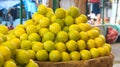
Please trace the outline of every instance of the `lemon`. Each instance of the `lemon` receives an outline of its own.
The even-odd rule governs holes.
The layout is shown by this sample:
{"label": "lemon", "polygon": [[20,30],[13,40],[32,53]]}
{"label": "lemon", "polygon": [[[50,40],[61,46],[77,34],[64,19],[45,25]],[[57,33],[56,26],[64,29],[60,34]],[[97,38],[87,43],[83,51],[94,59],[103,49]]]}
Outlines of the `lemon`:
{"label": "lemon", "polygon": [[45,18],[40,19],[39,23],[40,25],[40,27],[45,28],[49,27],[50,23],[50,22],[49,18],[45,17]]}
{"label": "lemon", "polygon": [[36,33],[31,33],[30,35],[29,33],[28,40],[31,41],[41,41],[41,37]]}
{"label": "lemon", "polygon": [[54,50],[50,52],[49,55],[49,60],[52,61],[60,61],[61,59],[61,54],[58,50]]}
{"label": "lemon", "polygon": [[58,33],[56,37],[57,41],[60,42],[67,42],[68,40],[68,36],[67,32],[63,31],[62,31],[58,32]]}
{"label": "lemon", "polygon": [[96,47],[102,47],[104,44],[104,42],[101,38],[97,37],[96,39],[95,37]]}
{"label": "lemon", "polygon": [[30,59],[35,59],[35,51],[33,50],[27,50],[27,51],[29,55]]}
{"label": "lemon", "polygon": [[100,34],[99,36],[105,43],[106,41],[106,39],[104,35]]}
{"label": "lemon", "polygon": [[27,40],[28,38],[28,34],[27,33],[23,33],[20,37],[21,42],[23,40]]}
{"label": "lemon", "polygon": [[96,30],[91,30],[95,37],[99,37],[100,33]]}
{"label": "lemon", "polygon": [[47,41],[43,43],[44,45],[44,49],[48,51],[49,52],[53,50],[55,50],[55,45],[53,41]]}
{"label": "lemon", "polygon": [[80,60],[80,53],[77,51],[72,51],[71,53],[70,51],[70,56],[72,60]]}
{"label": "lemon", "polygon": [[86,42],[84,40],[81,40],[77,41],[77,43],[79,52],[81,50],[82,50],[86,49],[87,45],[86,47]]}
{"label": "lemon", "polygon": [[91,29],[96,30],[100,33],[100,28],[98,27],[94,27]]}
{"label": "lemon", "polygon": [[79,16],[75,18],[75,23],[77,23],[75,24],[84,23],[84,21],[82,17]]}
{"label": "lemon", "polygon": [[54,15],[50,18],[52,23],[56,20],[56,16]]}
{"label": "lemon", "polygon": [[112,48],[110,44],[108,43],[106,43],[102,46],[107,46],[109,48],[110,52]]}
{"label": "lemon", "polygon": [[82,50],[81,49],[80,54],[82,60],[86,60],[91,59],[92,55],[91,57],[91,54],[89,50]]}
{"label": "lemon", "polygon": [[43,14],[41,15],[45,15],[47,12],[47,7],[45,5],[41,4],[38,6],[38,13]]}
{"label": "lemon", "polygon": [[21,49],[30,50],[32,47],[32,45],[30,41],[28,40],[25,40],[21,41],[21,46],[20,44]]}
{"label": "lemon", "polygon": [[64,26],[64,21],[61,19],[55,19],[54,23],[58,23],[61,27],[62,29]]}
{"label": "lemon", "polygon": [[77,24],[79,25],[81,31],[85,31],[85,32],[89,30],[90,28],[91,27],[87,24],[85,23],[81,23]]}
{"label": "lemon", "polygon": [[[20,28],[25,28],[23,24],[18,24],[15,28],[15,29]],[[13,28],[13,30],[14,30],[14,29]]]}
{"label": "lemon", "polygon": [[13,34],[8,34],[6,35],[7,41],[13,40],[11,39],[15,38],[17,37]]}
{"label": "lemon", "polygon": [[63,42],[59,42],[55,44],[56,51],[57,50],[61,52],[65,52],[66,51],[66,47],[64,43]]}
{"label": "lemon", "polygon": [[65,20],[65,25],[69,25],[67,26],[74,24],[74,18],[73,18],[70,16],[66,16],[64,22]]}
{"label": "lemon", "polygon": [[50,25],[49,28],[50,32],[55,33],[53,34],[57,34],[60,30],[61,32],[61,27],[58,23],[54,23]]}
{"label": "lemon", "polygon": [[22,49],[18,49],[15,56],[15,61],[20,65],[24,65],[28,63],[29,63],[30,58],[28,52],[27,51]]}
{"label": "lemon", "polygon": [[84,21],[84,23],[87,23],[88,20],[86,15],[82,14],[79,16],[82,17]]}
{"label": "lemon", "polygon": [[20,46],[21,42],[19,38],[13,38],[10,42],[16,46],[16,48],[20,48]]}
{"label": "lemon", "polygon": [[88,36],[87,32],[82,31],[81,30],[80,35],[81,40],[87,41],[88,40]]}
{"label": "lemon", "polygon": [[62,31],[69,32],[69,26],[64,26],[62,30]]}
{"label": "lemon", "polygon": [[79,26],[80,25],[74,24],[73,24],[69,26],[69,31],[76,31],[80,32],[81,30]]}
{"label": "lemon", "polygon": [[14,61],[10,60],[9,60],[4,63],[4,67],[17,67],[16,63]]}
{"label": "lemon", "polygon": [[37,60],[42,61],[47,61],[48,59],[48,52],[45,50],[39,50],[38,52],[37,50],[36,56]]}
{"label": "lemon", "polygon": [[95,48],[97,45],[95,41],[96,40],[90,39],[87,41],[87,49]]}
{"label": "lemon", "polygon": [[11,52],[9,48],[5,46],[0,46],[0,55],[1,53],[4,59],[4,61],[6,61],[10,59],[11,57]]}
{"label": "lemon", "polygon": [[100,33],[96,30],[88,30],[87,32],[89,39],[93,39],[99,36]]}
{"label": "lemon", "polygon": [[91,47],[90,52],[92,56],[92,58],[96,58],[100,56],[100,53],[97,48],[92,48]]}
{"label": "lemon", "polygon": [[73,40],[78,41],[80,39],[80,35],[78,31],[69,31],[68,34],[70,40]]}
{"label": "lemon", "polygon": [[3,41],[3,40],[0,36],[0,45]]}
{"label": "lemon", "polygon": [[44,15],[40,14],[37,12],[36,12],[32,15],[32,19],[34,23],[32,23],[36,25],[39,24],[40,19],[44,18]]}
{"label": "lemon", "polygon": [[49,32],[49,29],[47,28],[42,28],[39,30],[39,34],[42,38],[43,37],[45,33]]}
{"label": "lemon", "polygon": [[68,52],[61,52],[61,60],[64,61],[70,61],[71,59],[70,54],[69,56]]}
{"label": "lemon", "polygon": [[106,48],[102,47],[99,47],[97,48],[100,54],[100,56],[106,56],[107,54]]}
{"label": "lemon", "polygon": [[79,9],[77,7],[73,6],[71,6],[68,10],[69,15],[73,17],[74,18],[78,17],[80,14]]}
{"label": "lemon", "polygon": [[39,31],[41,29],[41,25],[39,24],[36,25],[36,26]]}
{"label": "lemon", "polygon": [[24,66],[26,67],[39,67],[39,65],[32,60],[30,59],[29,63]]}
{"label": "lemon", "polygon": [[75,51],[77,48],[77,42],[73,40],[69,40],[66,44],[67,50],[70,51]]}
{"label": "lemon", "polygon": [[1,54],[0,52],[0,67],[2,67],[4,63],[4,59],[2,55]]}
{"label": "lemon", "polygon": [[15,35],[16,37],[20,37],[24,32],[25,34],[25,29],[21,28],[17,28],[16,30],[15,28]]}
{"label": "lemon", "polygon": [[23,26],[26,27],[29,25],[33,24],[33,21],[32,20],[28,20],[24,22]]}
{"label": "lemon", "polygon": [[36,33],[38,32],[38,30],[36,26],[34,25],[30,25],[28,26],[27,26],[26,30],[27,34]]}
{"label": "lemon", "polygon": [[0,25],[0,33],[7,34],[8,32],[8,28],[4,25]]}
{"label": "lemon", "polygon": [[57,8],[55,11],[55,13],[56,17],[62,19],[60,18],[65,18],[66,14],[65,10],[62,8]]}
{"label": "lemon", "polygon": [[45,33],[42,39],[42,42],[48,41],[49,40],[54,41],[55,40],[55,36],[52,32],[49,32]]}
{"label": "lemon", "polygon": [[2,45],[8,47],[10,50],[13,57],[16,53],[16,51],[17,47],[9,41],[5,41],[7,42],[2,43]]}
{"label": "lemon", "polygon": [[1,33],[0,32],[0,36],[1,40],[6,41],[7,40],[6,35],[5,35]]}
{"label": "lemon", "polygon": [[39,42],[35,42],[32,46],[32,51],[33,49],[36,53],[38,50],[42,50],[43,48],[43,43]]}
{"label": "lemon", "polygon": [[111,52],[108,46],[103,46],[101,47],[105,48],[106,52],[106,55],[109,56]]}
{"label": "lemon", "polygon": [[53,12],[52,8],[48,7],[47,8],[48,13],[49,11]]}
{"label": "lemon", "polygon": [[50,11],[46,13],[46,17],[51,18],[54,14],[54,12],[52,11]]}

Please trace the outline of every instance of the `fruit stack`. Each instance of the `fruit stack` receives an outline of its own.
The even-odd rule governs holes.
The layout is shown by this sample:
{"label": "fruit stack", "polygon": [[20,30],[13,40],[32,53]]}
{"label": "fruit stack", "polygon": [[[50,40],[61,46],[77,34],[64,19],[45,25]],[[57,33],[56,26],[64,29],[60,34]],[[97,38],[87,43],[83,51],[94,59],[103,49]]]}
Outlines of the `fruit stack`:
{"label": "fruit stack", "polygon": [[110,44],[106,43],[106,41],[105,37],[101,34],[100,33],[100,29],[97,27],[90,27],[92,26],[87,23],[87,18],[84,14],[80,14],[78,8],[72,6],[67,10],[62,9],[64,8],[58,8],[54,13],[53,10],[50,8],[48,8],[44,5],[40,5],[38,6],[38,10],[37,12],[33,14],[32,19],[27,20],[24,24],[21,24],[17,26],[12,30],[8,30],[8,29],[6,26],[2,25],[0,25],[0,67],[40,67],[33,61],[52,61],[57,62],[57,61],[61,62],[66,61],[76,61],[87,60],[98,57],[110,55],[111,49],[111,48]]}

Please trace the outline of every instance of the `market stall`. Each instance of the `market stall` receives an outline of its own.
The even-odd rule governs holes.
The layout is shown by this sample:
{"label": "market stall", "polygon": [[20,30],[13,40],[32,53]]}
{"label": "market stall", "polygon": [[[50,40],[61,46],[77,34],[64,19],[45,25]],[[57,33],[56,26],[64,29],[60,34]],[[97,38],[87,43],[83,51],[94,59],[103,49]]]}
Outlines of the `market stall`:
{"label": "market stall", "polygon": [[[8,29],[8,27],[4,25],[0,25],[0,67],[4,66],[5,67],[9,66],[14,67],[112,67],[113,65],[114,60],[114,56],[111,52],[112,46],[111,48],[111,44],[106,42],[105,33],[109,26],[113,26],[111,25],[95,25],[93,26],[88,23],[88,20],[87,15],[83,14],[85,13],[85,4],[88,3],[84,0],[78,0],[80,4],[84,4],[82,8],[81,7],[79,8],[75,6],[69,6],[67,10],[63,8],[60,8],[60,7],[55,10],[46,6],[42,4],[40,4],[37,8],[37,12],[36,12],[32,15],[31,19],[29,19],[12,29]],[[58,3],[58,1],[53,0],[53,1]],[[22,15],[21,16],[21,22],[22,20]],[[112,30],[115,32],[114,28]],[[83,10],[83,11],[80,10],[84,9]],[[22,14],[22,10],[21,13]]]}

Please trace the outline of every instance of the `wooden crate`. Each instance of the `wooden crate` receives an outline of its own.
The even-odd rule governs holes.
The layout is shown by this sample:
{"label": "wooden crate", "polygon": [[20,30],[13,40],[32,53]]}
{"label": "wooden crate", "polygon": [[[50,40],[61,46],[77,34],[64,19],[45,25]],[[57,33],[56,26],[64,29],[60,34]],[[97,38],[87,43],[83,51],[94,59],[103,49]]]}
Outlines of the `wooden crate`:
{"label": "wooden crate", "polygon": [[114,56],[111,54],[111,55],[97,58],[92,59],[88,60],[72,61],[64,62],[44,62],[36,61],[36,63],[38,63],[40,67],[112,67],[113,65]]}

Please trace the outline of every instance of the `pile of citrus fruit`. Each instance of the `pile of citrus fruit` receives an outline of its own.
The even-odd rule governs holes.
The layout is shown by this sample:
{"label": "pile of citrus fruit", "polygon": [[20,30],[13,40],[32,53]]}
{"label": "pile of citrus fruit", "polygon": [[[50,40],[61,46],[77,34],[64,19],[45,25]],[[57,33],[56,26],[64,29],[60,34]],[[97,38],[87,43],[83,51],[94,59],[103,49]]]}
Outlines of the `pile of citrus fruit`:
{"label": "pile of citrus fruit", "polygon": [[0,25],[0,67],[39,67],[38,64],[35,63],[35,61],[61,61],[59,62],[66,61],[70,61],[75,60],[73,61],[87,60],[98,57],[105,56],[109,55],[111,51],[111,47],[110,44],[106,43],[106,41],[105,37],[101,34],[100,33],[100,29],[97,27],[90,27],[92,26],[87,23],[87,18],[84,14],[80,14],[78,8],[72,6],[67,10],[62,9],[64,8],[57,8],[55,12],[50,8],[48,8],[44,5],[40,5],[38,6],[38,10],[37,12],[33,14],[32,19],[27,20],[24,24],[17,25],[13,30],[8,30],[8,28],[6,26],[2,25]]}

